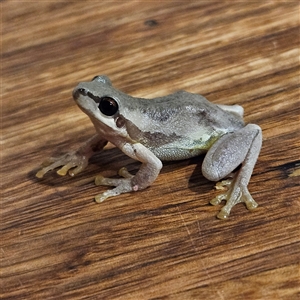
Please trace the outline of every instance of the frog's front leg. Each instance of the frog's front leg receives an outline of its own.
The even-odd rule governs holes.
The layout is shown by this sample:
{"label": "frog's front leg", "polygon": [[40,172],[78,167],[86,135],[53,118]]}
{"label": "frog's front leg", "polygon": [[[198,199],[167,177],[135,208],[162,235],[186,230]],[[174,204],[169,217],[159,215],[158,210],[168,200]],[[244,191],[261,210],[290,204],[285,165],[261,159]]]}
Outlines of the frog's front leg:
{"label": "frog's front leg", "polygon": [[36,177],[41,178],[43,177],[45,173],[59,167],[62,167],[56,173],[64,177],[68,172],[71,177],[82,171],[88,165],[88,161],[91,156],[96,152],[102,150],[107,143],[107,141],[102,138],[97,134],[86,141],[84,145],[80,147],[77,151],[70,152],[63,155],[59,157],[52,157],[42,163],[42,168],[36,173]]}
{"label": "frog's front leg", "polygon": [[213,145],[206,154],[202,167],[203,175],[208,179],[214,181],[219,181],[227,176],[241,164],[241,168],[237,172],[232,180],[228,191],[219,195],[210,202],[214,205],[219,204],[222,200],[226,200],[228,202],[221,210],[217,217],[221,219],[227,219],[233,206],[240,202],[245,202],[247,208],[251,210],[256,208],[257,204],[250,194],[247,187],[261,148],[262,142],[262,135],[261,128],[254,124],[248,124],[247,126],[235,132],[224,135],[217,141]]}
{"label": "frog's front leg", "polygon": [[145,189],[153,183],[157,177],[162,167],[162,163],[151,151],[141,144],[139,143],[129,144],[131,143],[125,143],[121,145],[116,145],[127,155],[136,160],[143,162],[139,170],[136,175],[132,175],[123,167],[118,173],[125,178],[118,179],[105,178],[100,175],[96,177],[95,184],[98,185],[115,186],[115,188],[98,195],[95,198],[95,202],[100,203],[109,197],[118,195],[123,193]]}

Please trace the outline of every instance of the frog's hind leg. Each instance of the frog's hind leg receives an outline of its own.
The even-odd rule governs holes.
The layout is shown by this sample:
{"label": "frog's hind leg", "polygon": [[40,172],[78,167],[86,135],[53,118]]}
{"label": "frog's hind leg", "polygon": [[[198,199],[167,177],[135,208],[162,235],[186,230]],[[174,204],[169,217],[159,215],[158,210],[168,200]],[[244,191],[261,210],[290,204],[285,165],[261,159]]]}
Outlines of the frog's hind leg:
{"label": "frog's hind leg", "polygon": [[259,154],[262,142],[262,135],[260,127],[254,124],[248,124],[247,126],[233,133],[227,134],[220,138],[209,150],[204,160],[202,167],[203,175],[208,179],[214,181],[218,181],[226,177],[240,165],[242,166],[236,173],[231,181],[227,181],[223,184],[228,186],[228,191],[219,195],[211,201],[211,204],[215,205],[219,204],[223,199],[227,201],[226,205],[222,208],[217,217],[221,219],[227,219],[233,206],[240,202],[244,202],[249,210],[255,209],[257,204],[250,194],[247,187],[255,164]]}

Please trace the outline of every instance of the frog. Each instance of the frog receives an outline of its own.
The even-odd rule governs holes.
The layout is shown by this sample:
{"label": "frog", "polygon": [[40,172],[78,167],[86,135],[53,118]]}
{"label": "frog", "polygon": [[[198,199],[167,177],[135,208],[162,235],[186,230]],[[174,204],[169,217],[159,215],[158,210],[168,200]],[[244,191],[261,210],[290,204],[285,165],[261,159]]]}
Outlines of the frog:
{"label": "frog", "polygon": [[72,177],[81,172],[87,167],[89,160],[96,152],[103,151],[108,142],[121,150],[124,154],[141,163],[140,167],[134,176],[125,167],[120,169],[118,178],[107,178],[100,175],[95,176],[95,184],[114,187],[94,197],[97,204],[109,198],[125,193],[141,191],[150,186],[157,178],[165,161],[176,161],[190,158],[204,154],[202,169],[203,176],[210,181],[217,182],[216,188],[224,191],[209,202],[213,205],[219,205],[224,199],[226,203],[217,214],[217,218],[227,220],[232,208],[237,204],[243,202],[250,211],[254,210],[258,205],[249,192],[248,185],[260,152],[262,144],[262,130],[258,125],[244,122],[243,118],[244,110],[242,106],[236,104],[232,105],[216,104],[209,101],[202,95],[181,90],[168,95],[149,99],[133,97],[115,88],[107,75],[97,75],[91,81],[81,82],[76,86],[72,93],[74,100],[80,109],[87,115],[94,126],[96,133],[90,138],[77,150],[47,160],[35,176],[41,178],[48,172],[58,168],[57,173],[63,176],[68,174]]}

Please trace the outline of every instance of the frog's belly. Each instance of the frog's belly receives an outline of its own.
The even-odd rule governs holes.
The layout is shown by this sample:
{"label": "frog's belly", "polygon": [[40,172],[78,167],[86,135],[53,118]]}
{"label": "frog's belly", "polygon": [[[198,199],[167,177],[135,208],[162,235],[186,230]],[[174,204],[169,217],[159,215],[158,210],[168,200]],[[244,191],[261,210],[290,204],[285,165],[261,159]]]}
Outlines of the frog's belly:
{"label": "frog's belly", "polygon": [[196,139],[188,138],[178,138],[168,142],[164,143],[164,140],[158,140],[153,144],[153,140],[151,145],[145,146],[150,149],[158,158],[164,161],[180,160],[189,158],[194,157],[207,152],[208,150],[223,133],[219,133],[217,134],[204,136],[204,135],[200,138]]}
{"label": "frog's belly", "polygon": [[164,161],[180,160],[189,158],[194,157],[207,152],[210,147],[223,135],[226,134],[226,131],[218,131],[204,128],[203,132],[195,131],[196,132],[191,131],[185,136],[179,136],[175,133],[168,136],[164,134],[160,133],[151,134],[148,135],[144,133],[142,137],[139,142],[149,149],[160,159]]}
{"label": "frog's belly", "polygon": [[197,156],[206,152],[208,151],[205,149],[192,149],[172,148],[157,148],[155,149],[150,149],[160,160],[165,161],[170,161],[187,159],[193,157]]}

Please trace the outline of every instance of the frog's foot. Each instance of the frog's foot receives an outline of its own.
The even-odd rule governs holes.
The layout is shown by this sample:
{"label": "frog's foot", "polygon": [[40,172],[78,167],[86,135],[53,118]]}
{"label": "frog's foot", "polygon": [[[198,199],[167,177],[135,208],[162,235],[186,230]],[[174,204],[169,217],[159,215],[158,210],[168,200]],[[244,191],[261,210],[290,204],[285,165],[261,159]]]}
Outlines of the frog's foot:
{"label": "frog's foot", "polygon": [[227,179],[216,183],[215,188],[217,190],[227,190],[229,186],[230,187],[231,186],[233,179]]}
{"label": "frog's foot", "polygon": [[36,177],[41,178],[43,177],[45,173],[61,166],[62,166],[57,172],[58,175],[64,176],[68,173],[72,177],[83,170],[88,164],[88,161],[89,157],[82,155],[77,152],[71,152],[73,153],[68,153],[63,155],[60,157],[52,157],[42,163],[42,169],[40,170],[36,173]]}
{"label": "frog's foot", "polygon": [[[254,210],[258,205],[252,197],[248,190],[247,186],[238,185],[236,182],[234,185],[234,180],[230,180],[231,184],[230,184],[228,180],[225,180],[220,183],[221,186],[227,185],[225,186],[230,186],[228,190],[224,193],[220,194],[210,201],[211,205],[216,205],[220,204],[222,200],[226,200],[227,201],[226,205],[222,208],[217,216],[219,219],[223,219],[224,220],[228,218],[231,210],[235,205],[241,202],[244,202],[249,210]],[[222,185],[222,182],[224,182],[224,184]]]}
{"label": "frog's foot", "polygon": [[115,188],[107,191],[103,193],[96,196],[95,195],[95,200],[98,204],[102,202],[106,199],[110,197],[120,195],[120,194],[132,191],[136,191],[138,190],[138,186],[132,186],[132,182],[131,179],[135,176],[131,174],[130,174],[126,168],[121,168],[118,173],[120,176],[125,177],[120,179],[108,178],[104,177],[100,175],[96,176],[95,181],[95,183],[98,187],[99,185],[110,186],[115,186]]}

